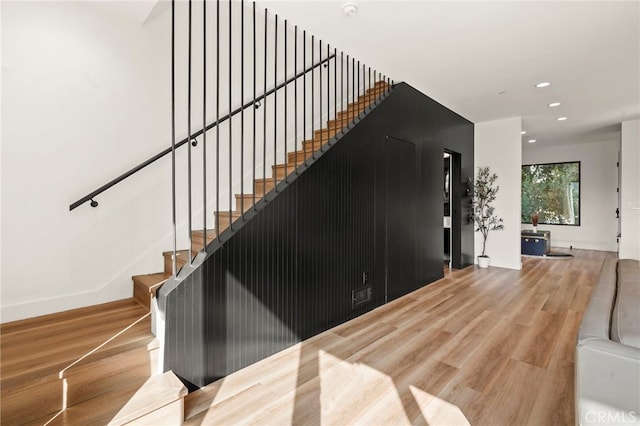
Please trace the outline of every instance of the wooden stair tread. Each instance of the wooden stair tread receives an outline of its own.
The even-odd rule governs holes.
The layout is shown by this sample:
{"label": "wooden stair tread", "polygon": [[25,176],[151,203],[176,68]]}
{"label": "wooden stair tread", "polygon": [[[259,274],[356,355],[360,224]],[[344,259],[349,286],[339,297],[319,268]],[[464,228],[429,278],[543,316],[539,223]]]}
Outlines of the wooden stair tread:
{"label": "wooden stair tread", "polygon": [[[12,392],[14,387],[19,387],[28,382],[37,381],[41,378],[51,375],[59,377],[61,372],[79,359],[85,356],[102,344],[109,338],[113,336],[124,328],[116,326],[109,335],[98,342],[93,342],[92,346],[82,344],[83,351],[73,351],[61,349],[57,350],[41,350],[34,356],[22,363],[14,362],[7,366],[4,362],[7,358],[3,352],[3,368],[17,373],[5,375],[2,380],[2,392]],[[150,331],[150,318],[146,318],[129,329],[125,334],[114,339],[107,344],[91,354],[90,360],[95,360],[137,348],[147,348],[154,338]],[[91,339],[91,336],[83,336],[82,339]]]}
{"label": "wooden stair tread", "polygon": [[[133,299],[114,302],[28,320],[29,328],[19,323],[6,328],[11,331],[7,337],[3,336],[2,380],[0,384],[2,391],[2,424],[22,424],[58,412],[63,406],[63,379],[72,378],[67,384],[66,392],[68,405],[78,400],[84,400],[104,391],[100,386],[100,376],[107,377],[104,384],[108,389],[128,383],[133,379],[127,374],[113,375],[119,369],[132,371],[135,379],[150,375],[149,357],[150,351],[156,352],[158,345],[150,331],[150,315]],[[42,335],[42,327],[46,334]]]}
{"label": "wooden stair tread", "polygon": [[[91,399],[70,407],[63,411],[48,424],[53,425],[106,424],[113,425],[122,425],[138,420],[144,421],[143,416],[177,401],[182,400],[187,394],[186,388],[173,372],[168,372],[148,378]],[[32,423],[33,424],[41,424],[54,416],[48,416]]]}
{"label": "wooden stair tread", "polygon": [[163,272],[159,272],[156,273],[132,276],[133,280],[142,286],[147,289],[148,292],[154,294],[157,287],[172,276]]}

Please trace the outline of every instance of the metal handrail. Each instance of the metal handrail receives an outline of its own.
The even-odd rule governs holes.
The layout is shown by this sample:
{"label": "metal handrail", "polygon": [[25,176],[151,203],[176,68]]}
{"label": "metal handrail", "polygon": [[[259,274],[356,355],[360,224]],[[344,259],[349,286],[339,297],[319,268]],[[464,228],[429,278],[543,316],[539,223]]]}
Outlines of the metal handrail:
{"label": "metal handrail", "polygon": [[[202,134],[236,115],[242,111],[252,106],[258,108],[261,101],[281,88],[285,86],[317,68],[330,60],[335,58],[335,53],[290,78],[259,96],[216,121],[210,124],[204,129],[199,130],[175,144],[176,149],[195,139]],[[172,147],[169,147],[117,177],[76,201],[69,206],[70,211],[91,200],[91,207],[97,207],[98,203],[92,199],[107,190],[168,154],[172,153]]]}

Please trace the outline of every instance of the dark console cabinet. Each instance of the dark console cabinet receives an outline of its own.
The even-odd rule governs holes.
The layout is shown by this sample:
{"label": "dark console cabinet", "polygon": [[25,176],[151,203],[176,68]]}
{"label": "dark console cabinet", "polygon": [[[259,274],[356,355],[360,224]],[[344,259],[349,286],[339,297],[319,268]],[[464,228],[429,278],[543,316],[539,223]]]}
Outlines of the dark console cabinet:
{"label": "dark console cabinet", "polygon": [[521,253],[525,255],[529,255],[544,256],[550,254],[550,231],[537,231],[537,232],[525,230],[521,232]]}

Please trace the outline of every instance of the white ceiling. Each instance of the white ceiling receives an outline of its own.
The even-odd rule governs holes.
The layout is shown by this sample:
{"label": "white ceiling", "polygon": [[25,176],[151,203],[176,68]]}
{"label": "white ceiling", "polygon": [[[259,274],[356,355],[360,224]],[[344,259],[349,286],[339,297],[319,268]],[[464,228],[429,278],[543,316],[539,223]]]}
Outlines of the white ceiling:
{"label": "white ceiling", "polygon": [[[538,146],[611,140],[619,140],[619,122],[640,117],[640,1],[565,1],[498,1],[355,1],[359,10],[355,16],[347,17],[342,12],[343,1],[278,1],[258,0],[259,6],[264,7],[390,76],[396,81],[404,81],[474,123],[516,116],[523,117],[523,128],[529,133],[522,139],[536,138]],[[540,89],[534,85],[543,81],[551,82],[550,86]],[[553,101],[562,102],[561,106],[553,108],[546,106]],[[559,116],[569,117],[565,122],[556,121]]]}

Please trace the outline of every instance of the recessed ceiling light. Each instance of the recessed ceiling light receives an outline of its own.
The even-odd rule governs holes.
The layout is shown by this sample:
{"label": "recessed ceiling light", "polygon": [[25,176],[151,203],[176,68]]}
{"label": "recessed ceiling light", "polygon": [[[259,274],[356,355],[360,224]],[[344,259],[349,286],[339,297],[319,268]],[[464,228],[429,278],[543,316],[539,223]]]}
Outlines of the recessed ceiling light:
{"label": "recessed ceiling light", "polygon": [[551,84],[548,82],[541,82],[537,84],[536,85],[537,88],[541,88],[549,86]]}
{"label": "recessed ceiling light", "polygon": [[554,102],[547,105],[550,107],[556,107],[561,105],[561,103],[559,102]]}
{"label": "recessed ceiling light", "polygon": [[557,121],[563,121],[567,120],[567,117],[559,117],[558,116]]}
{"label": "recessed ceiling light", "polygon": [[535,143],[536,141],[536,139],[529,139],[528,142],[531,143]]}
{"label": "recessed ceiling light", "polygon": [[521,130],[521,134],[524,135],[527,133],[527,132],[523,130],[522,132]]}

